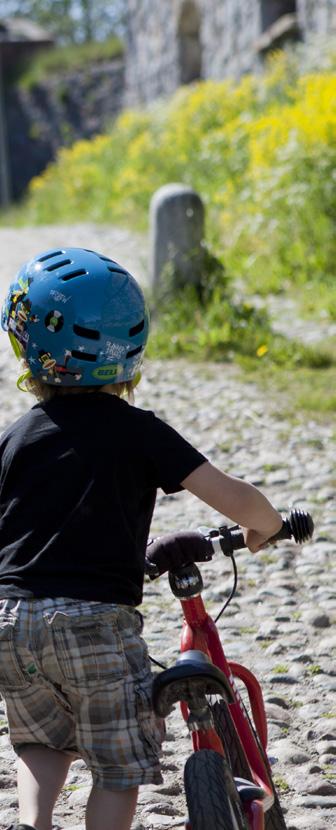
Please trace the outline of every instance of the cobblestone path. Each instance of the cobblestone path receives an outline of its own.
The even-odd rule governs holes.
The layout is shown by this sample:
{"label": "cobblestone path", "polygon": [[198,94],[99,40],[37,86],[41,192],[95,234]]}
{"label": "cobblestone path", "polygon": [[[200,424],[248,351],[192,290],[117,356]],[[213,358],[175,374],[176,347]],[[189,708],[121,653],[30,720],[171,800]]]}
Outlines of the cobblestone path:
{"label": "cobblestone path", "polygon": [[[284,422],[274,400],[262,400],[256,384],[244,382],[237,369],[219,364],[194,365],[183,362],[148,363],[137,396],[137,404],[153,409],[178,429],[223,470],[244,477],[258,485],[281,511],[296,506],[312,511],[317,529],[313,542],[301,548],[286,542],[255,556],[243,551],[237,557],[239,576],[238,593],[219,625],[228,658],[245,663],[260,679],[264,692],[269,725],[269,752],[289,830],[330,830],[336,826],[336,632],[336,585],[335,434],[333,424],[309,422],[301,425]],[[190,740],[177,710],[167,720],[167,735],[162,758],[164,785],[157,787],[143,787],[141,791],[133,830],[161,830],[184,826],[185,808],[182,787],[183,763],[190,749]],[[178,655],[181,620],[179,604],[170,593],[166,576],[155,583],[146,583],[143,610],[146,619],[145,632],[152,656],[171,665]],[[64,228],[15,231],[0,229],[3,288],[15,269],[26,257],[56,244],[69,244]],[[221,517],[187,493],[158,497],[152,532],[219,524]],[[71,244],[97,247],[126,263],[141,278],[144,274],[145,253],[138,257],[139,241],[123,232],[80,225],[71,233]],[[63,830],[84,830],[84,807],[90,787],[90,776],[81,760],[73,764],[55,812],[55,824]],[[16,820],[15,757],[8,742],[5,712],[0,700],[0,830]],[[32,400],[16,391],[14,362],[8,358],[6,339],[0,340],[0,430],[30,406]],[[202,567],[208,611],[215,614],[220,608],[232,582],[228,560],[218,557]]]}

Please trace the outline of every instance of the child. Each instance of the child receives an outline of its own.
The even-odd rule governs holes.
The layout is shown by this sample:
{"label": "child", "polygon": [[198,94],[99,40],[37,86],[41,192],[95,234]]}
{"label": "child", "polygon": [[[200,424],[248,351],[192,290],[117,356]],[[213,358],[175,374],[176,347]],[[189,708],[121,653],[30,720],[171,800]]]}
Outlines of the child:
{"label": "child", "polygon": [[148,334],[148,316],[142,292],[133,277],[113,260],[89,250],[72,248],[45,252],[23,266],[8,293],[1,318],[17,357],[24,359],[25,371],[17,383],[34,392],[39,402],[3,434],[0,449],[0,691],[6,702],[11,741],[18,756],[18,789],[21,830],[51,830],[53,809],[73,758],[83,758],[92,774],[93,784],[86,811],[86,830],[129,830],[136,806],[138,785],[162,782],[159,763],[160,735],[151,707],[151,674],[145,642],[141,639],[142,619],[137,609],[142,599],[145,551],[158,486],[168,494],[185,488],[235,522],[245,526],[246,544],[254,552],[281,528],[282,518],[254,486],[220,472],[199,452],[151,412],[131,406]]}

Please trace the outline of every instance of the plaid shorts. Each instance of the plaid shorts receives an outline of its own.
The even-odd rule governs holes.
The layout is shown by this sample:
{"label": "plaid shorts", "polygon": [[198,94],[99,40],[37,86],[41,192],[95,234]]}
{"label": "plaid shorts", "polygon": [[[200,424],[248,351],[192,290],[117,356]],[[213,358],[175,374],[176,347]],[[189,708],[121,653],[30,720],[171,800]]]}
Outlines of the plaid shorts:
{"label": "plaid shorts", "polygon": [[106,789],[121,789],[162,782],[158,757],[162,737],[160,728],[151,707],[152,678],[146,645],[141,636],[142,616],[132,607],[64,598],[31,600],[7,599],[0,600],[0,691],[5,699],[11,741],[17,754],[27,744],[39,744],[74,754],[85,761],[92,774],[94,785]]}

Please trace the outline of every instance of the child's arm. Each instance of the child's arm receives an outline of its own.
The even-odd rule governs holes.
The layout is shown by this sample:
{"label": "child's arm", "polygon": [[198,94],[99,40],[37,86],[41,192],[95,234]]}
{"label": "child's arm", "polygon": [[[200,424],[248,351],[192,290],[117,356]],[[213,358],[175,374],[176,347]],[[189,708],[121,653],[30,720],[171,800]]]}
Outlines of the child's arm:
{"label": "child's arm", "polygon": [[244,529],[246,544],[252,552],[257,551],[267,540],[278,532],[282,525],[281,515],[273,507],[266,497],[254,486],[242,480],[223,473],[209,462],[205,462],[181,482],[182,486],[228,518],[241,525]]}

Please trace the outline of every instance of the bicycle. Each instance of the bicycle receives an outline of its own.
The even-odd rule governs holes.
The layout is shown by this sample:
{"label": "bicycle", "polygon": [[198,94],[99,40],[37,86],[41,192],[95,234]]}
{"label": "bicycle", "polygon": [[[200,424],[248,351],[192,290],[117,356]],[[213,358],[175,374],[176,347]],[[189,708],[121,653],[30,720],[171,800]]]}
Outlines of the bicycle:
{"label": "bicycle", "polygon": [[[188,814],[185,830],[286,830],[285,820],[273,780],[267,753],[267,722],[261,687],[252,672],[242,665],[227,659],[219,635],[216,624],[235,594],[238,579],[234,551],[246,547],[241,527],[224,525],[218,528],[201,528],[196,532],[182,532],[151,540],[147,550],[146,573],[153,580],[168,570],[170,587],[174,595],[180,600],[184,616],[180,655],[174,667],[166,668],[155,661],[163,670],[155,676],[153,683],[152,702],[157,717],[166,718],[174,705],[179,701],[183,717],[191,733],[194,751],[185,764],[184,783]],[[234,574],[233,589],[215,621],[207,614],[201,594],[203,587],[202,577],[196,562],[209,561],[218,550],[231,558]],[[284,519],[281,531],[267,543],[293,538],[296,543],[303,543],[312,537],[314,527],[311,515],[297,509]],[[246,687],[251,712],[250,716],[238,690],[236,679]]]}

